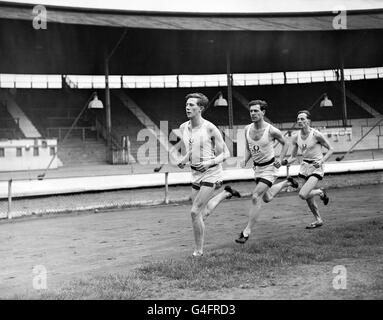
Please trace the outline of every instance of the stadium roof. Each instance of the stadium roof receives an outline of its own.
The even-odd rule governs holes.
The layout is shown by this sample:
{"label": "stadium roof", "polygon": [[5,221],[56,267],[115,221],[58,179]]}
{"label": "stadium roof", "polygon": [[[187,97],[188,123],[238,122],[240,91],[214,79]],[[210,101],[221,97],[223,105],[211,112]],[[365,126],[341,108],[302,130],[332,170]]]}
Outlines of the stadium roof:
{"label": "stadium roof", "polygon": [[111,60],[110,74],[188,74],[224,73],[226,69],[226,50],[230,51],[232,72],[260,72],[338,68],[341,54],[344,58],[344,64],[346,68],[377,66],[382,66],[383,48],[380,44],[383,33],[383,9],[347,11],[347,30],[334,30],[333,23],[335,12],[275,13],[192,13],[131,11],[47,6],[47,30],[35,30],[32,26],[32,5],[0,2],[0,46],[7,49],[0,52],[0,73],[11,73],[104,74],[104,58],[113,48],[118,41],[123,31],[127,29],[127,34]]}
{"label": "stadium roof", "polygon": [[[275,12],[279,13],[296,12],[315,12],[339,10],[338,8],[343,7],[340,10],[365,10],[382,8],[381,0],[309,0],[271,0],[265,1],[243,0],[146,0],[110,0],[106,1],[90,0],[18,0],[19,3],[27,3],[35,5],[40,4],[51,6],[62,6],[76,8],[128,10],[167,12],[200,12],[209,13],[213,12],[240,13],[270,13]],[[2,2],[16,2],[12,0],[2,0]]]}
{"label": "stadium roof", "polygon": [[[187,30],[226,31],[308,31],[333,30],[333,20],[336,15],[332,11],[310,12],[257,13],[203,13],[135,11],[54,6],[45,6],[48,12],[47,17],[48,22],[71,24],[148,29]],[[351,30],[370,29],[383,29],[383,9],[371,9],[369,10],[357,10],[347,11],[347,29]],[[31,21],[33,17],[32,9],[35,5],[19,3],[0,2],[0,18]]]}

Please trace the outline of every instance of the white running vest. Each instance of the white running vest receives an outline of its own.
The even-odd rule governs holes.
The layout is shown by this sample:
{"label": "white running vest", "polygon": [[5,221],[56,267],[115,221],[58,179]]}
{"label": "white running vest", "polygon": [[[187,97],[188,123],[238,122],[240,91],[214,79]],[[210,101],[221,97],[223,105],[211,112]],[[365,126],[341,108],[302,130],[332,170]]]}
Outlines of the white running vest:
{"label": "white running vest", "polygon": [[191,156],[190,154],[189,160],[191,164],[196,164],[200,162],[210,160],[216,158],[215,151],[215,145],[209,134],[207,126],[208,121],[204,119],[200,127],[192,129],[190,121],[184,123],[184,129],[182,133],[182,138],[187,151],[191,151]]}
{"label": "white running vest", "polygon": [[321,144],[319,143],[318,142],[313,133],[318,131],[315,129],[311,128],[310,132],[308,136],[304,141],[301,136],[301,131],[298,132],[297,141],[298,146],[300,149],[302,153],[302,158],[306,160],[321,160],[323,157]]}
{"label": "white running vest", "polygon": [[250,150],[253,162],[258,163],[264,163],[272,159],[275,155],[274,151],[273,140],[270,136],[269,132],[270,132],[271,125],[268,123],[261,138],[257,141],[253,140],[250,136],[250,132],[251,126],[254,126],[254,124],[249,124],[246,129],[246,136],[249,149]]}

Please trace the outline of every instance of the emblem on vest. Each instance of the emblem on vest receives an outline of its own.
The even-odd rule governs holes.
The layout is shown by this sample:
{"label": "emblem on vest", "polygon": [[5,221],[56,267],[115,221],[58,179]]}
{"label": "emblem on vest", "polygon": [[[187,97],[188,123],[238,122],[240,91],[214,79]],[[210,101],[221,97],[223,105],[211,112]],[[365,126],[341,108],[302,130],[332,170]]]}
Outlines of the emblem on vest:
{"label": "emblem on vest", "polygon": [[307,144],[302,144],[302,152],[305,152],[307,149]]}
{"label": "emblem on vest", "polygon": [[252,149],[254,153],[258,153],[261,151],[259,149],[261,148],[257,145],[254,145]]}

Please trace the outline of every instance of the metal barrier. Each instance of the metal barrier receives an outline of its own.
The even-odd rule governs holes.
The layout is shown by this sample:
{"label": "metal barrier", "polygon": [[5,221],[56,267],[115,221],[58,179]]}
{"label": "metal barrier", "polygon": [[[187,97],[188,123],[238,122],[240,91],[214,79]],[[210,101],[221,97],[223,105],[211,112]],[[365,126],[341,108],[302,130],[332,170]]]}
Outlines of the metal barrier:
{"label": "metal barrier", "polygon": [[[363,136],[365,132],[366,129],[367,131],[373,127],[373,125],[362,125],[361,128],[361,136]],[[383,125],[380,125],[376,126],[378,133],[379,136],[383,135]]]}
{"label": "metal barrier", "polygon": [[[48,139],[49,138],[57,138],[60,142],[62,139],[69,130],[80,132],[80,134],[82,141],[86,141],[86,132],[90,132],[94,134],[96,130],[95,129],[94,127],[78,127],[74,128],[66,127],[49,127],[46,129]],[[57,131],[57,135],[53,134]]]}

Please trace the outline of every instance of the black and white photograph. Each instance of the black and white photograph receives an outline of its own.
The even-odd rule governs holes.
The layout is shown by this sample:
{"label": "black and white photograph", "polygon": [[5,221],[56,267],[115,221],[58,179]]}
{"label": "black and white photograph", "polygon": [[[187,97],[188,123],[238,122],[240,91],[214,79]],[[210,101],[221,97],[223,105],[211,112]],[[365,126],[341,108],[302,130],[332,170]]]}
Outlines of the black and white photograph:
{"label": "black and white photograph", "polygon": [[288,300],[383,300],[383,0],[189,0],[111,0],[107,1],[73,0],[0,1],[0,300],[145,300],[139,311],[141,319],[216,317],[244,319],[241,301]]}

